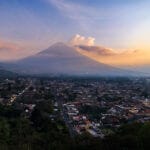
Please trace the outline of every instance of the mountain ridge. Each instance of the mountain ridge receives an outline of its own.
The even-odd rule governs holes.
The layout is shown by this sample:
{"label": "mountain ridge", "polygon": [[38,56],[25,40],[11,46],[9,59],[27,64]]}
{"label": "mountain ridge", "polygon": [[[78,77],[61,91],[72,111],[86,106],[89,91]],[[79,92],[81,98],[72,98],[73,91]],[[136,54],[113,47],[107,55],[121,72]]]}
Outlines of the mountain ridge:
{"label": "mountain ridge", "polygon": [[122,76],[135,75],[135,73],[134,72],[121,69],[117,68],[101,63],[95,61],[85,56],[78,52],[75,48],[70,45],[64,44],[66,43],[59,42],[40,52],[36,54],[31,56],[15,62],[8,66],[10,67],[8,68],[19,73],[32,74],[41,75],[45,75],[43,74],[49,75],[53,74],[58,75],[62,74],[67,75],[71,75],[100,76]]}

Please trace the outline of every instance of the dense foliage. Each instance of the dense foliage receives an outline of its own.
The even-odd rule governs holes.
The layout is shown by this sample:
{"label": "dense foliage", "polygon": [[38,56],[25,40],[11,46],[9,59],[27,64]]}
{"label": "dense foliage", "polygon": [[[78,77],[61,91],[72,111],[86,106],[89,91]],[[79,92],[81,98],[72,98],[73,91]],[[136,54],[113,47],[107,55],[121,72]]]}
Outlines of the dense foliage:
{"label": "dense foliage", "polygon": [[0,105],[0,150],[77,150],[113,150],[111,149],[118,150],[146,150],[150,148],[150,141],[149,143],[150,135],[150,123],[145,123],[143,124],[139,123],[135,123],[122,126],[116,133],[103,139],[95,138],[87,134],[82,135],[78,136],[73,139],[70,138],[68,131],[63,121],[59,118],[55,118],[55,120],[51,120],[50,116],[53,111],[52,107],[49,101],[43,101],[38,103],[32,114],[30,118],[25,118],[22,114],[22,110],[17,108],[16,106],[6,106]]}

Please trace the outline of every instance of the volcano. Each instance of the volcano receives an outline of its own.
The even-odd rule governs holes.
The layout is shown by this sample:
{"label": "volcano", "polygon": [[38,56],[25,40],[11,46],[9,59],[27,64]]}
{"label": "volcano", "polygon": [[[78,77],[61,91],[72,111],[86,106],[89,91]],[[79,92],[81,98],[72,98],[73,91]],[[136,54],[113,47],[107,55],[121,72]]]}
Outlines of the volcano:
{"label": "volcano", "polygon": [[57,43],[42,51],[34,55],[15,62],[8,67],[14,70],[13,71],[20,73],[39,75],[68,75],[97,76],[122,76],[133,75],[134,73],[132,72],[117,68],[101,63],[95,61],[88,57],[83,55],[77,51],[75,47],[62,43]]}

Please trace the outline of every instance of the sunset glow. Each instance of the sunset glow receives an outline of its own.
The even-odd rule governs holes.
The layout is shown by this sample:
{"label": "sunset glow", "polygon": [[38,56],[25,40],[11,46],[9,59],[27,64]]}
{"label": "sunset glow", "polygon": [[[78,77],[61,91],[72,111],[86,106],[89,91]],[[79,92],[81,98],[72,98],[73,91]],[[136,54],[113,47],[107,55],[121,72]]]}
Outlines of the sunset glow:
{"label": "sunset glow", "polygon": [[0,61],[18,59],[35,54],[44,49],[57,42],[62,42],[76,46],[80,45],[105,47],[107,49],[112,49],[114,53],[113,55],[102,55],[99,53],[90,50],[90,52],[85,50],[79,49],[80,53],[100,62],[117,66],[150,65],[150,29],[149,31],[150,21],[149,10],[150,1],[146,0],[128,0],[124,1],[116,0],[111,0],[107,2],[103,0],[95,0],[91,1],[87,0],[79,1],[81,0],[31,0],[13,0],[15,1],[0,0],[0,18],[1,22],[0,29]]}

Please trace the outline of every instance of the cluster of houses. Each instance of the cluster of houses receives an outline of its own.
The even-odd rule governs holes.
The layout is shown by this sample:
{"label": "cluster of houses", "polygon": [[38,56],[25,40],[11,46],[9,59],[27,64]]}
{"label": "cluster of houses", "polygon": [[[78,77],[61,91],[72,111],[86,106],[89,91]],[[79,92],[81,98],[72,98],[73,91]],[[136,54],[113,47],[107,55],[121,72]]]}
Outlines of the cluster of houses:
{"label": "cluster of houses", "polygon": [[66,113],[68,117],[68,121],[72,124],[74,129],[78,134],[83,134],[81,133],[87,132],[93,136],[95,137],[99,137],[103,138],[104,136],[104,135],[101,131],[99,127],[100,127],[100,123],[96,123],[92,121],[89,120],[87,116],[80,113],[77,107],[79,107],[77,106],[81,104],[79,103],[74,102],[76,103],[71,102],[73,103],[67,103],[63,104],[64,109],[66,110]]}
{"label": "cluster of houses", "polygon": [[[89,104],[89,103],[81,101],[71,102],[65,103],[64,102],[63,107],[68,118],[68,122],[71,124],[74,129],[78,134],[83,134],[81,133],[87,132],[93,136],[103,138],[105,135],[103,131],[103,129],[110,128],[116,128],[123,124],[132,122],[134,121],[139,122],[143,122],[150,121],[150,108],[148,104],[150,103],[150,100],[147,100],[143,101],[137,101],[136,103],[132,102],[133,103],[129,102],[126,105],[124,101],[122,104],[116,104],[112,106],[112,102],[109,108],[107,104],[107,109],[105,113],[99,113],[100,118],[99,120],[94,118],[90,119],[89,118],[88,114],[83,114],[81,113],[79,108],[81,108],[80,106],[84,104],[84,105]],[[92,102],[91,105],[93,105],[95,106]],[[98,104],[101,105],[101,103]]]}
{"label": "cluster of houses", "polygon": [[[73,129],[77,134],[81,134],[87,132],[95,137],[99,137],[103,138],[105,135],[103,130],[110,128],[110,129],[118,127],[123,124],[135,121],[139,122],[143,122],[150,121],[150,85],[149,80],[135,79],[124,81],[115,80],[111,81],[102,79],[97,81],[93,80],[60,80],[48,79],[43,81],[36,79],[34,81],[28,79],[20,78],[21,79],[11,80],[7,79],[0,82],[0,103],[5,103],[11,104],[15,102],[15,100],[20,98],[23,100],[20,103],[22,102],[21,106],[23,107],[27,116],[31,114],[35,107],[35,98],[37,102],[40,100],[37,96],[35,97],[35,93],[38,93],[39,96],[43,95],[41,100],[43,100],[45,96],[44,90],[52,96],[51,100],[54,100],[54,115],[50,116],[53,121],[59,112],[63,112],[63,116],[67,122]],[[95,118],[87,113],[82,113],[82,106],[86,106],[87,105],[93,108],[99,108],[97,112],[99,117]],[[31,91],[30,88],[33,82],[35,87]],[[101,109],[104,110],[106,111],[101,111]]]}

